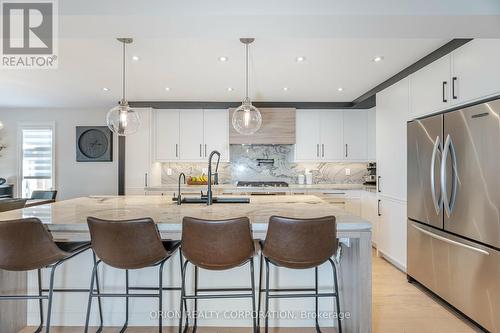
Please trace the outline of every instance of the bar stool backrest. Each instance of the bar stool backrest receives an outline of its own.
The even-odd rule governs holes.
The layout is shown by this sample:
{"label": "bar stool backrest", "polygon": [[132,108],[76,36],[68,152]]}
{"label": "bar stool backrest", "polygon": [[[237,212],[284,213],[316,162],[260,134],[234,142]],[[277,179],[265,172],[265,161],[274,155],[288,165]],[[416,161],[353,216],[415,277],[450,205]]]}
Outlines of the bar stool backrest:
{"label": "bar stool backrest", "polygon": [[57,195],[57,190],[34,190],[31,195],[31,199],[42,199],[55,200]]}
{"label": "bar stool backrest", "polygon": [[0,212],[2,212],[19,209],[24,208],[26,203],[27,199],[19,199],[15,198],[17,199],[6,199],[0,200]]}
{"label": "bar stool backrest", "polygon": [[336,224],[336,219],[334,216],[306,219],[300,219],[272,216],[269,222],[266,238],[264,243],[263,252],[267,258],[277,265],[289,268],[304,269],[315,267],[323,263],[336,254],[337,247]]}
{"label": "bar stool backrest", "polygon": [[15,271],[25,271],[43,268],[60,260],[69,255],[57,247],[48,231],[37,217],[21,219],[5,221],[0,221],[0,269]]}
{"label": "bar stool backrest", "polygon": [[205,269],[214,270],[223,270],[237,267],[247,262],[254,254],[254,246],[249,219],[245,217],[223,220],[206,220],[189,217],[184,217],[182,231],[182,241],[181,245],[182,253],[192,264]]}
{"label": "bar stool backrest", "polygon": [[92,248],[100,259],[106,264],[116,268],[125,269],[133,269],[144,268],[158,263],[169,256],[162,243],[160,235],[153,220],[149,218],[116,221],[99,219],[94,217],[88,217],[87,220],[91,237]]}

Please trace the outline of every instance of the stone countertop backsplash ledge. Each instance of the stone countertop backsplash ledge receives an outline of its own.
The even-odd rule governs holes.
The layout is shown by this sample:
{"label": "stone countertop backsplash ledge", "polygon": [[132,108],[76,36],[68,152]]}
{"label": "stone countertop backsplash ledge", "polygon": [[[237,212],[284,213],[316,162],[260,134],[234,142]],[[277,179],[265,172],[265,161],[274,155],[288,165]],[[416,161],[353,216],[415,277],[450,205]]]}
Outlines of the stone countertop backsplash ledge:
{"label": "stone countertop backsplash ledge", "polygon": [[[234,184],[238,181],[284,181],[290,184],[297,184],[299,174],[303,174],[307,168],[313,175],[313,184],[363,184],[363,176],[367,174],[366,163],[331,163],[327,162],[293,163],[293,145],[230,145],[230,163],[219,163],[219,184]],[[182,171],[188,176],[198,176],[206,172],[207,163],[162,163],[161,178],[162,185],[177,184],[179,175]],[[264,164],[259,166],[257,159],[273,159],[275,164]],[[350,175],[346,175],[346,169],[350,169]]]}

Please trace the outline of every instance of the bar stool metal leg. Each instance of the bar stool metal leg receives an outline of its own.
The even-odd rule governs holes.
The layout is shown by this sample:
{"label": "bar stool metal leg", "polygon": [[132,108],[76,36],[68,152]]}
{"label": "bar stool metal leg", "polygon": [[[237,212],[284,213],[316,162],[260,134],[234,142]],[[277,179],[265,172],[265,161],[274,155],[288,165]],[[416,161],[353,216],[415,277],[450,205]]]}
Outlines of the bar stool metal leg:
{"label": "bar stool metal leg", "polygon": [[266,292],[265,301],[265,333],[268,333],[268,329],[269,309],[269,262],[266,258],[265,260],[266,270],[266,287],[265,294]]}
{"label": "bar stool metal leg", "polygon": [[[127,297],[125,297],[126,307],[126,317],[125,322],[120,332],[121,333],[125,332],[128,326],[129,314],[129,298]],[[125,277],[126,283],[126,294],[128,297],[129,293],[129,272],[130,271],[126,270],[125,271],[126,279]]]}
{"label": "bar stool metal leg", "polygon": [[57,263],[53,265],[51,269],[49,286],[48,303],[47,318],[46,333],[49,333],[50,331],[51,313],[52,309],[52,305],[54,286],[54,276],[55,270],[58,265],[58,263]]}
{"label": "bar stool metal leg", "polygon": [[162,297],[163,291],[163,268],[166,261],[166,260],[160,264],[159,269],[159,317],[159,333],[162,333],[162,322],[163,310],[162,312],[163,306],[163,295]]}
{"label": "bar stool metal leg", "polygon": [[[101,298],[102,297],[98,296],[98,304],[100,321],[100,325],[96,333],[100,333],[102,331],[103,327],[103,320],[102,305]],[[96,281],[96,285],[97,293],[100,294],[100,287],[99,280],[97,272],[95,277]],[[97,261],[97,259],[94,251],[92,249],[92,251],[94,265]]]}
{"label": "bar stool metal leg", "polygon": [[[42,331],[44,321],[43,316],[43,299],[41,298],[39,300],[39,308],[40,320],[40,324],[34,333],[38,333]],[[42,295],[42,286],[41,269],[38,269],[37,271],[38,285],[38,295],[41,297]]]}
{"label": "bar stool metal leg", "polygon": [[97,275],[97,268],[100,263],[101,263],[101,259],[95,262],[92,272],[91,281],[91,282],[89,290],[89,295],[87,309],[86,320],[85,324],[84,333],[88,333],[88,328],[89,324],[90,316],[92,301],[92,292],[94,288],[95,279]]}
{"label": "bar stool metal leg", "polygon": [[[185,306],[186,308],[186,316],[188,316],[187,311],[187,307],[185,299],[185,274],[188,262],[187,260],[185,263],[182,263],[181,268],[181,275],[182,279],[181,284],[181,289],[180,306],[180,310],[179,327],[178,331],[179,333],[183,333],[183,312]],[[186,320],[186,326],[184,330],[184,332],[187,332],[188,326]],[[182,255],[181,257],[181,262],[182,260]]]}
{"label": "bar stool metal leg", "polygon": [[[196,333],[197,329],[198,305],[198,300],[196,297],[194,300],[194,321],[192,333]],[[198,268],[199,267],[195,266],[195,275],[194,279],[195,283],[195,287],[194,292],[195,296],[198,296]]]}
{"label": "bar stool metal leg", "polygon": [[258,301],[257,320],[257,326],[259,333],[260,331],[260,327],[261,311],[262,291],[263,293],[262,285],[263,265],[263,258],[262,247],[261,245],[259,268],[259,272],[258,297]]}
{"label": "bar stool metal leg", "polygon": [[338,284],[337,271],[336,266],[333,260],[329,259],[330,264],[331,262],[332,268],[334,281],[334,285],[336,296],[335,298],[336,302],[337,319],[338,327],[338,333],[342,333],[342,326],[340,318],[341,313],[340,312],[340,299]]}
{"label": "bar stool metal leg", "polygon": [[[319,324],[319,316],[318,318],[319,312],[319,300],[318,296],[316,296],[315,299],[315,317],[316,331],[317,333],[321,333],[320,327]],[[317,295],[318,293],[318,267],[315,267],[315,294]]]}
{"label": "bar stool metal leg", "polygon": [[256,307],[255,294],[256,290],[255,285],[254,266],[254,265],[253,257],[250,262],[250,272],[251,276],[252,292],[253,296],[252,299],[252,317],[253,321],[254,333],[257,333],[259,329],[257,324],[257,320],[256,316],[259,316],[256,312]]}

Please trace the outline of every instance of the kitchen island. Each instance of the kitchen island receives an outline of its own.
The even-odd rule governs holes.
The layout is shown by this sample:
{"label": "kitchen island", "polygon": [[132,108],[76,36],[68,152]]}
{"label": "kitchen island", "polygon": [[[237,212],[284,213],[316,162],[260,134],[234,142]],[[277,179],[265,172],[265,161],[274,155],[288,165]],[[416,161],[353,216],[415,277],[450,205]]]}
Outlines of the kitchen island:
{"label": "kitchen island", "polygon": [[[294,196],[276,195],[271,197],[252,196],[249,204],[216,204],[209,206],[202,204],[188,204],[178,205],[168,196],[99,196],[79,198],[0,214],[0,221],[31,216],[39,217],[51,232],[56,240],[76,240],[89,239],[86,217],[91,216],[106,219],[127,219],[143,217],[151,217],[157,224],[164,239],[180,239],[183,216],[189,216],[207,219],[223,219],[241,216],[249,217],[255,239],[264,239],[269,217],[275,215],[302,218],[310,218],[331,215],[336,216],[338,236],[341,240],[340,273],[341,304],[344,320],[345,332],[371,332],[371,224],[358,217],[350,215],[317,197],[308,195]],[[272,301],[270,311],[276,311],[277,315],[269,321],[272,326],[313,327],[315,322],[311,315],[314,310],[314,301],[306,299]],[[85,316],[85,295],[58,294],[55,299],[55,306],[53,314],[54,325],[78,326],[83,324]],[[90,254],[76,258],[58,272],[64,276],[59,279],[59,287],[87,287],[90,280],[91,258]],[[311,287],[314,283],[313,270],[294,271],[281,268],[271,270],[271,285],[278,287]],[[243,267],[226,273],[201,271],[201,286],[236,286],[243,287],[247,285],[248,274]],[[157,308],[156,301],[145,300],[132,300],[129,324],[141,326],[155,325],[156,321],[149,314]],[[122,326],[124,318],[124,300],[111,299],[104,302],[105,326]],[[202,303],[200,310],[219,312],[251,309],[244,300],[218,300]],[[106,266],[100,273],[105,291],[120,290],[124,287],[124,273]],[[251,325],[249,318],[224,318],[208,316],[200,320],[200,325],[240,327]],[[172,258],[165,269],[165,285],[179,286],[179,259]],[[131,284],[140,285],[155,284],[155,271],[147,269],[131,272]],[[325,264],[320,269],[320,291],[332,287],[331,273]],[[179,300],[177,292],[166,292],[164,308],[176,312]],[[28,325],[37,325],[38,316],[36,302],[28,306]],[[334,304],[329,300],[321,300],[320,312],[331,312]],[[34,291],[36,276],[30,273],[28,279],[28,290]],[[334,319],[320,319],[322,325],[331,327]],[[165,324],[175,326],[176,320],[168,317]],[[97,318],[92,318],[95,325]]]}

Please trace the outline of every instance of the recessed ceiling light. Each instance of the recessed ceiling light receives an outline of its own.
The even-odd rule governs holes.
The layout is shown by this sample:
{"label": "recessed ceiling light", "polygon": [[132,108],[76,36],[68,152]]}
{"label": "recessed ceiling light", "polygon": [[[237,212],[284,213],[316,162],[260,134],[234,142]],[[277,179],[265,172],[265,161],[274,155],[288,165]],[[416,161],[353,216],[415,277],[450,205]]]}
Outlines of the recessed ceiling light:
{"label": "recessed ceiling light", "polygon": [[135,61],[139,61],[140,59],[140,57],[135,55],[133,57],[132,55],[132,60]]}
{"label": "recessed ceiling light", "polygon": [[342,92],[344,89],[341,87],[340,86],[337,90],[340,92]]}
{"label": "recessed ceiling light", "polygon": [[374,63],[375,62],[379,62],[383,60],[385,58],[382,56],[377,56],[373,58]]}
{"label": "recessed ceiling light", "polygon": [[283,87],[283,91],[288,91],[289,88],[287,87]]}
{"label": "recessed ceiling light", "polygon": [[297,56],[299,57],[296,57],[296,62],[300,62],[298,63],[303,62],[305,61],[305,57],[301,56]]}
{"label": "recessed ceiling light", "polygon": [[227,90],[229,92],[231,92],[235,90],[231,87],[228,87]]}
{"label": "recessed ceiling light", "polygon": [[224,56],[221,56],[217,59],[221,62],[226,62],[228,61],[228,57]]}
{"label": "recessed ceiling light", "polygon": [[165,91],[167,91],[167,92],[171,90],[170,87],[165,87]]}
{"label": "recessed ceiling light", "polygon": [[108,92],[110,89],[106,87],[103,87],[102,90],[106,92]]}

